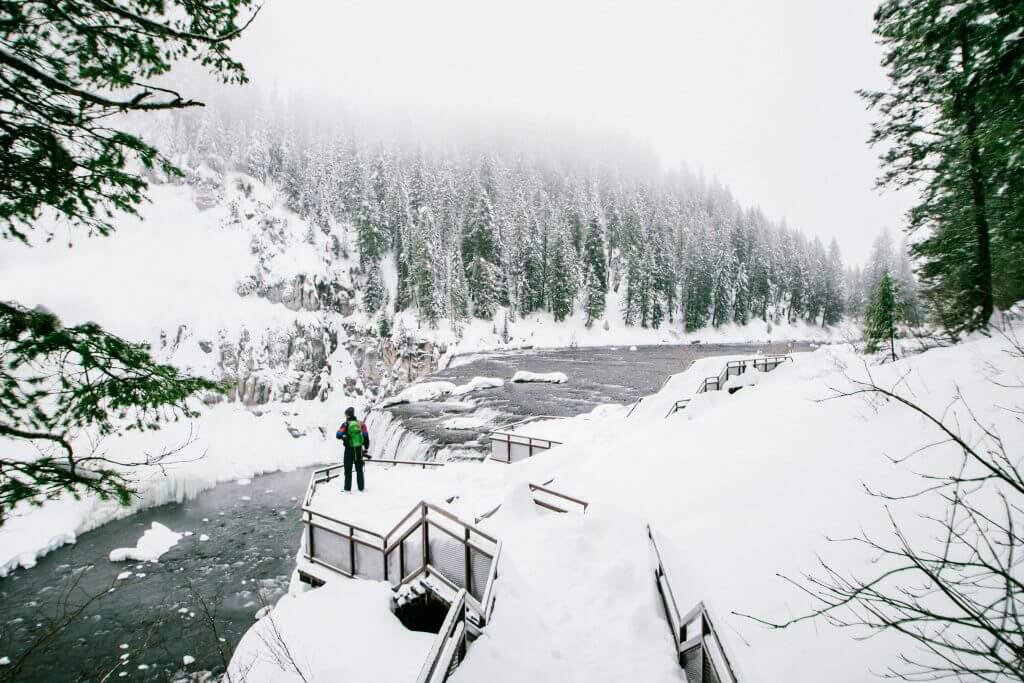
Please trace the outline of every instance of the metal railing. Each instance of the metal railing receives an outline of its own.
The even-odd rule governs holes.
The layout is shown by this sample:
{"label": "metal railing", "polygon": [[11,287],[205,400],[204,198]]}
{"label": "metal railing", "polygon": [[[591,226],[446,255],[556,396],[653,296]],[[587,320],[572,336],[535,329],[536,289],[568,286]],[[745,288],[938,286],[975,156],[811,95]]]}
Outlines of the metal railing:
{"label": "metal railing", "polygon": [[467,646],[467,592],[461,588],[452,601],[444,622],[432,646],[427,658],[417,678],[417,683],[442,683],[447,680],[465,657]]}
{"label": "metal railing", "polygon": [[[585,513],[590,503],[546,487],[554,480],[549,480],[542,485],[530,483],[528,485],[532,493],[535,504],[549,510],[560,513],[567,513],[572,508],[577,508],[581,515]],[[475,518],[474,522],[477,524],[493,515],[501,508],[501,503],[490,510]]]}
{"label": "metal railing", "polygon": [[[304,500],[304,505],[309,505],[316,488],[320,484],[325,483],[342,475],[344,468],[342,462],[322,468],[317,469],[312,473],[306,496]],[[386,465],[407,465],[420,467],[424,469],[432,467],[443,467],[447,463],[438,463],[429,461],[365,458],[364,465],[368,463]]]}
{"label": "metal railing", "polygon": [[561,445],[560,441],[522,435],[508,430],[532,422],[551,419],[565,419],[554,416],[535,416],[505,426],[488,434],[491,446],[490,459],[507,464],[533,456],[537,452],[547,450],[556,445]]}
{"label": "metal railing", "polygon": [[[716,376],[706,377],[696,391],[694,395],[713,391],[722,390],[729,378],[744,374],[750,364],[759,372],[768,372],[775,369],[786,362],[792,362],[792,356],[767,356],[740,360],[728,361],[722,371]],[[666,414],[666,418],[687,407],[691,399],[687,398],[676,401]]]}
{"label": "metal railing", "polygon": [[414,460],[386,459],[382,458],[372,458],[364,457],[364,464],[387,465],[398,465],[415,466],[424,469],[435,467],[443,467],[447,463],[441,462]]}
{"label": "metal railing", "polygon": [[314,471],[303,507],[304,541],[303,556],[306,561],[350,578],[356,577],[387,581],[396,588],[417,579],[423,579],[452,594],[461,589],[467,590],[469,604],[476,614],[475,625],[480,628],[485,624],[493,607],[493,583],[496,577],[501,545],[497,539],[436,505],[422,501],[415,506],[387,533],[382,534],[316,510],[311,504],[318,484],[330,480],[334,467]]}
{"label": "metal railing", "polygon": [[699,602],[684,615],[680,613],[653,530],[648,524],[648,534],[656,559],[655,578],[669,624],[676,650],[679,666],[684,669],[688,681],[715,683],[739,683],[739,678],[714,625],[710,611],[703,602]]}
{"label": "metal railing", "polygon": [[501,548],[498,540],[474,526],[464,522],[452,514],[430,503],[422,502],[402,519],[386,536],[386,545],[383,552],[384,578],[397,587],[418,579],[439,584],[438,588],[456,592],[461,588],[467,591],[469,604],[478,617],[476,625],[480,628],[486,624],[493,603],[491,589]]}

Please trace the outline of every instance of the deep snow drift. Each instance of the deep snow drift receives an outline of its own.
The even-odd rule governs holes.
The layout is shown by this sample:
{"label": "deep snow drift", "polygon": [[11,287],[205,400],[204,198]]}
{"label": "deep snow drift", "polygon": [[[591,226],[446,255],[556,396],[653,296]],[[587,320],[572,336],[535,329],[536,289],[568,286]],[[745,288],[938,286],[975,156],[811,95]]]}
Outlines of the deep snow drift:
{"label": "deep snow drift", "polygon": [[[957,462],[958,451],[948,443],[931,447],[907,461],[896,461],[940,440],[933,425],[898,402],[835,396],[869,373],[882,386],[894,386],[974,439],[981,433],[968,414],[999,435],[1010,454],[1024,450],[1024,427],[1011,409],[1021,404],[1024,370],[1002,337],[976,339],[878,367],[843,346],[819,349],[767,373],[751,374],[740,392],[691,393],[706,376],[716,375],[726,359],[708,359],[671,378],[660,392],[644,400],[628,419],[623,408],[605,410],[598,424],[584,419],[531,423],[530,428],[564,444],[517,464],[450,465],[435,471],[389,469],[369,473],[367,496],[330,493],[324,500],[324,512],[385,532],[420,497],[445,506],[468,520],[503,502],[502,510],[480,524],[505,540],[493,619],[456,674],[455,680],[591,681],[596,680],[681,680],[655,587],[650,552],[642,534],[644,521],[655,528],[681,612],[702,601],[710,607],[741,680],[859,683],[898,664],[901,651],[921,655],[910,642],[889,631],[864,640],[865,630],[837,628],[822,619],[775,631],[742,614],[776,622],[809,612],[816,602],[782,578],[820,571],[819,557],[847,574],[866,576],[877,571],[876,556],[864,547],[827,541],[863,533],[884,539],[891,537],[890,512],[917,542],[929,543],[933,531],[918,515],[941,512],[944,502],[930,497],[884,502],[865,493],[864,485],[895,494],[920,489],[919,471],[945,472]],[[585,517],[547,513],[525,502],[525,483],[553,480],[550,487],[591,502]],[[693,398],[685,409],[664,417],[681,398]],[[353,680],[374,680],[372,669],[353,674]],[[352,614],[351,620],[383,617]]]}

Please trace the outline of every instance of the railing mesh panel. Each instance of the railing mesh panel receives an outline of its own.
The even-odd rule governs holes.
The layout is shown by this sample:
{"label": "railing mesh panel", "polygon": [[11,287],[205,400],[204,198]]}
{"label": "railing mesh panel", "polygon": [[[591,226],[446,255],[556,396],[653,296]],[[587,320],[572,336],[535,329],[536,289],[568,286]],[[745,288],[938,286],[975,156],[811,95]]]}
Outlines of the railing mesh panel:
{"label": "railing mesh panel", "polygon": [[686,674],[687,681],[691,683],[721,683],[715,669],[702,644],[693,647],[682,653],[682,667]]}
{"label": "railing mesh panel", "polygon": [[465,546],[461,543],[456,541],[437,529],[431,527],[429,537],[430,551],[429,556],[430,564],[436,569],[447,579],[456,586],[463,587],[466,581],[465,562]]}
{"label": "railing mesh panel", "polygon": [[310,531],[312,538],[313,557],[347,573],[351,573],[351,559],[349,541],[348,537],[317,526],[311,526]]}
{"label": "railing mesh panel", "polygon": [[370,579],[380,580],[384,580],[383,561],[383,557],[380,549],[366,546],[360,544],[356,544],[356,563],[355,567],[357,576]]}
{"label": "railing mesh panel", "polygon": [[681,656],[682,664],[688,683],[703,683],[703,656],[702,647],[698,645],[682,652]]}
{"label": "railing mesh panel", "polygon": [[487,581],[491,568],[492,559],[478,550],[471,548],[470,554],[471,586],[466,587],[468,593],[474,597],[478,601],[483,599]]}
{"label": "railing mesh panel", "polygon": [[[513,462],[525,459],[530,456],[530,448],[527,444],[513,443],[511,447],[511,459]],[[536,451],[538,447],[534,446],[534,450]]]}
{"label": "railing mesh panel", "polygon": [[492,438],[491,441],[491,454],[494,459],[503,460],[503,461],[508,459],[508,442],[502,439]]}
{"label": "railing mesh panel", "polygon": [[[423,564],[422,536],[420,527],[416,527],[418,528],[407,538],[401,544],[404,552],[405,574],[407,576],[411,574]],[[405,577],[399,577],[397,573],[394,574],[395,580],[399,580]],[[397,548],[395,554],[397,561]]]}

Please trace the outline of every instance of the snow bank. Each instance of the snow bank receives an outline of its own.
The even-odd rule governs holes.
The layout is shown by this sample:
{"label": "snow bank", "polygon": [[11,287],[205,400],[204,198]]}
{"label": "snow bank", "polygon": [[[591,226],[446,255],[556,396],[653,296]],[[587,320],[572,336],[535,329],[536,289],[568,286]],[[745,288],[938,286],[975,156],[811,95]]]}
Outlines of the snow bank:
{"label": "snow bank", "polygon": [[454,383],[446,381],[430,381],[411,385],[395,395],[384,399],[379,406],[384,407],[399,404],[433,400],[452,393],[457,388]]}
{"label": "snow bank", "polygon": [[301,683],[305,681],[398,682],[415,680],[435,638],[434,634],[411,631],[405,628],[390,610],[392,592],[387,583],[367,581],[333,581],[322,587],[296,596],[285,595],[268,615],[261,619],[245,634],[232,657],[228,671],[230,679],[255,683]]}
{"label": "snow bank", "polygon": [[527,488],[523,485],[512,492],[486,527],[501,538],[503,559],[493,615],[484,636],[470,646],[467,657],[451,679],[454,683],[544,681],[678,683],[682,674],[672,655],[673,646],[654,585],[646,529],[642,519],[610,508],[588,512],[586,516],[550,514],[533,504]]}
{"label": "snow bank", "polygon": [[456,387],[452,392],[452,396],[461,396],[476,391],[488,388],[496,388],[504,385],[504,380],[500,378],[488,377],[479,377],[474,378],[467,383]]}
{"label": "snow bank", "polygon": [[511,382],[516,383],[538,382],[545,383],[564,383],[568,382],[568,378],[566,374],[561,372],[539,373],[535,373],[527,371],[517,371],[512,377]]}
{"label": "snow bank", "polygon": [[156,562],[165,553],[178,543],[184,534],[171,531],[168,527],[153,521],[151,528],[144,533],[134,548],[121,548],[110,551],[109,558],[110,562],[136,561],[143,562]]}

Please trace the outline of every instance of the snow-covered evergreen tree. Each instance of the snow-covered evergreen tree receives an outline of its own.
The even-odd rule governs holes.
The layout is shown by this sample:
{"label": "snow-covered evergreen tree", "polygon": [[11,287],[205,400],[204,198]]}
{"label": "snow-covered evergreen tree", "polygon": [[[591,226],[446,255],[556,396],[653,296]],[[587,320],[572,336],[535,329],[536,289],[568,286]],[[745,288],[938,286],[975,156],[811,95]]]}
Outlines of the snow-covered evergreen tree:
{"label": "snow-covered evergreen tree", "polygon": [[606,303],[606,296],[608,284],[607,275],[607,259],[602,227],[596,213],[590,220],[585,240],[583,270],[584,292],[584,310],[586,326],[589,327],[604,314]]}

